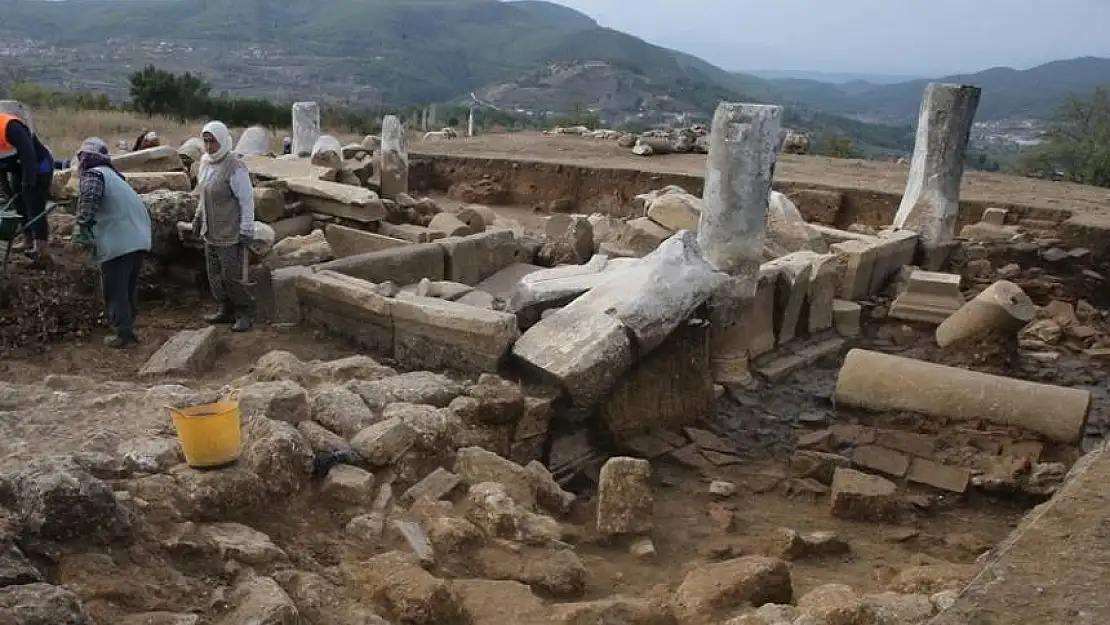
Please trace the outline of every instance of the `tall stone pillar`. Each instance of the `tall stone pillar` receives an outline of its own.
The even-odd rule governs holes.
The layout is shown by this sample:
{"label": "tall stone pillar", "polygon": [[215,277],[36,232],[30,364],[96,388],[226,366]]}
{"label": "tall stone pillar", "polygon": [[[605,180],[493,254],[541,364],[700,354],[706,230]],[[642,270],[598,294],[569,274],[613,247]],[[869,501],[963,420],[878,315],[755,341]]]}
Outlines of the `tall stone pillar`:
{"label": "tall stone pillar", "polygon": [[436,104],[433,103],[430,107],[429,113],[428,118],[429,116],[429,126],[433,128],[437,126],[437,109]]}
{"label": "tall stone pillar", "polygon": [[472,106],[469,111],[467,133],[468,137],[474,137],[474,109]]}
{"label": "tall stone pillar", "polygon": [[297,102],[292,105],[292,123],[293,137],[292,154],[297,157],[310,157],[313,148],[320,134],[320,109],[317,102]]}
{"label": "tall stone pillar", "polygon": [[919,234],[928,259],[953,241],[959,210],[959,197],[966,150],[973,121],[980,99],[981,89],[969,85],[930,83],[926,87],[920,111],[911,166],[904,194],[893,224],[896,228],[911,230]]}
{"label": "tall stone pillar", "polygon": [[779,106],[722,102],[718,107],[712,122],[703,197],[704,207],[699,218],[698,242],[704,256],[715,268],[739,279],[745,297],[753,297],[762,257],[766,218],[777,151],[783,108]]}
{"label": "tall stone pillar", "polygon": [[427,132],[429,131],[429,110],[425,107],[421,112],[421,123],[422,131]]}
{"label": "tall stone pillar", "polygon": [[395,199],[399,193],[408,193],[408,169],[407,140],[404,128],[397,116],[393,115],[388,115],[383,118],[381,137],[381,161],[382,165],[381,182],[381,196],[386,199]]}

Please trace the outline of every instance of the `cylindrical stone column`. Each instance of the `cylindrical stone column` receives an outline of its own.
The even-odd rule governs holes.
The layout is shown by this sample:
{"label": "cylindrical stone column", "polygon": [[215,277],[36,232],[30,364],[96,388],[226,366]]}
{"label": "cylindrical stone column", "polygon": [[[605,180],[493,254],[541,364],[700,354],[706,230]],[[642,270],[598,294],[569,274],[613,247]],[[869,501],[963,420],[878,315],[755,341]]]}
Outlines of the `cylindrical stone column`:
{"label": "cylindrical stone column", "polygon": [[1003,280],[993,284],[950,316],[938,326],[935,336],[938,345],[943,348],[966,341],[984,338],[999,333],[1014,335],[1035,317],[1036,311],[1034,304],[1023,290],[1014,283]]}
{"label": "cylindrical stone column", "polygon": [[1016,427],[1039,433],[1058,442],[1073,444],[1081,440],[1085,430],[1091,403],[1091,394],[1087,391],[1008,378],[860,349],[853,349],[847,355],[839,373],[834,398],[838,405],[852,406],[877,411],[904,411],[957,421],[985,420],[996,424]]}
{"label": "cylindrical stone column", "polygon": [[914,231],[921,235],[922,243],[927,251],[949,244],[954,238],[959,209],[959,197],[965,157],[971,128],[982,91],[978,87],[956,84],[930,83],[926,87],[920,110],[914,150],[905,192],[893,223],[895,227]]}
{"label": "cylindrical stone column", "polygon": [[293,137],[292,154],[297,157],[309,157],[317,139],[320,134],[320,109],[317,102],[297,102],[292,105],[292,125]]}
{"label": "cylindrical stone column", "polygon": [[703,196],[705,205],[699,219],[698,242],[704,256],[714,268],[742,279],[747,297],[753,295],[762,258],[765,223],[775,164],[783,109],[779,106],[722,102],[718,107],[712,122]]}

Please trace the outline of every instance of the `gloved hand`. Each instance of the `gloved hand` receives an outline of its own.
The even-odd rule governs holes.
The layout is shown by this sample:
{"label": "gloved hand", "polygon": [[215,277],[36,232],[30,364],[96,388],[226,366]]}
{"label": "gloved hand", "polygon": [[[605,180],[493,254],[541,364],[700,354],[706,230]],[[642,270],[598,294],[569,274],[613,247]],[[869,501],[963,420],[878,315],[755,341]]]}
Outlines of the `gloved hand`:
{"label": "gloved hand", "polygon": [[93,249],[95,245],[91,230],[86,226],[78,225],[76,230],[72,237],[71,242],[76,247],[87,250]]}

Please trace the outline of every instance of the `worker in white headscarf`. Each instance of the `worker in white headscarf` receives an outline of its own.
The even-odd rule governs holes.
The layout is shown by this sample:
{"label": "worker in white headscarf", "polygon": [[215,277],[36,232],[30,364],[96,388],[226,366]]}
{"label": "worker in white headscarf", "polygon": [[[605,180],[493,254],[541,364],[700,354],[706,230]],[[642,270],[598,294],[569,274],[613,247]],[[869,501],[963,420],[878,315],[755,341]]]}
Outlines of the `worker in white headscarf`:
{"label": "worker in white headscarf", "polygon": [[250,330],[253,324],[255,303],[247,284],[249,246],[254,234],[254,198],[252,185],[247,167],[237,155],[232,152],[233,142],[230,132],[222,122],[214,121],[204,125],[202,132],[205,153],[201,161],[195,193],[199,196],[198,209],[193,221],[194,234],[204,242],[207,272],[211,292],[219,307],[216,313],[205,318],[207,322],[214,324],[232,324],[232,331],[243,332]]}

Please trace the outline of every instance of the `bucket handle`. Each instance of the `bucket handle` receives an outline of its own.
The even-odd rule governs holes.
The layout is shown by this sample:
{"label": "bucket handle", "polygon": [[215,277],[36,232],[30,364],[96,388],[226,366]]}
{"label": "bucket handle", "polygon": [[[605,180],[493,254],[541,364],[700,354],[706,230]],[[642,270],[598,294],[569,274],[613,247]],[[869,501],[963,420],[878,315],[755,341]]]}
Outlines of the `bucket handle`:
{"label": "bucket handle", "polygon": [[[230,391],[225,397],[225,401],[232,402],[238,402],[242,393],[242,389],[236,388]],[[167,404],[163,406],[163,407],[172,414],[179,414],[181,410]]]}

